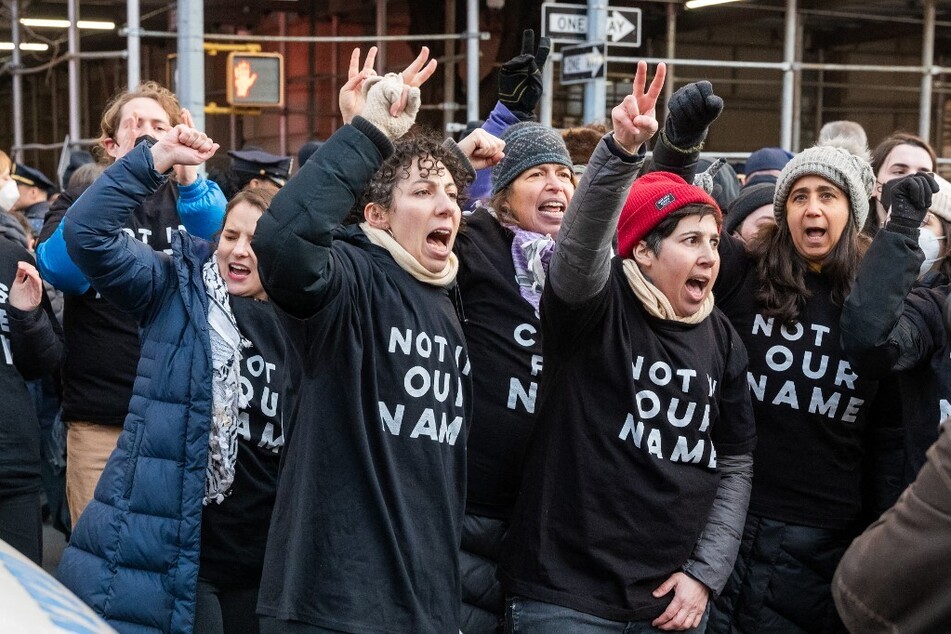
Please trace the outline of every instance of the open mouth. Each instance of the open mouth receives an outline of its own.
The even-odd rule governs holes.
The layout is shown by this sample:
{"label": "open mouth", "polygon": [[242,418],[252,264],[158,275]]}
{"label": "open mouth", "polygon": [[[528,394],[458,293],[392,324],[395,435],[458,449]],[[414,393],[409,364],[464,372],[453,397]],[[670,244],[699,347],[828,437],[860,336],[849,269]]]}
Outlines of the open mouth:
{"label": "open mouth", "polygon": [[250,275],[251,271],[249,267],[239,264],[233,263],[228,265],[229,276],[235,279],[244,279]]}
{"label": "open mouth", "polygon": [[695,301],[702,301],[709,283],[709,278],[692,277],[687,279],[685,286],[690,297]]}
{"label": "open mouth", "polygon": [[452,237],[452,233],[450,229],[440,228],[429,233],[427,237],[427,243],[431,246],[443,250],[448,250],[450,241]]}
{"label": "open mouth", "polygon": [[805,231],[806,238],[808,242],[819,242],[823,239],[826,234],[826,230],[823,228],[806,228]]}
{"label": "open mouth", "polygon": [[552,214],[563,214],[566,209],[566,205],[564,202],[555,200],[545,202],[538,207],[540,212]]}

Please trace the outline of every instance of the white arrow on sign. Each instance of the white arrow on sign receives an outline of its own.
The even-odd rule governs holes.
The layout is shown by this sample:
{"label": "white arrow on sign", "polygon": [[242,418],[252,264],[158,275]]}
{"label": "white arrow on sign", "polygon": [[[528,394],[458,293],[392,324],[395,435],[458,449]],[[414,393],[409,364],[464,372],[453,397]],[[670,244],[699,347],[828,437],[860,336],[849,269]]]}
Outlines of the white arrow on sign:
{"label": "white arrow on sign", "polygon": [[607,20],[606,25],[606,36],[608,41],[615,42],[620,40],[633,32],[636,28],[635,24],[628,20],[625,15],[616,10],[613,10]]}
{"label": "white arrow on sign", "polygon": [[595,48],[594,50],[582,55],[567,56],[563,58],[564,68],[565,73],[573,75],[587,75],[592,77],[596,77],[605,60],[599,49]]}

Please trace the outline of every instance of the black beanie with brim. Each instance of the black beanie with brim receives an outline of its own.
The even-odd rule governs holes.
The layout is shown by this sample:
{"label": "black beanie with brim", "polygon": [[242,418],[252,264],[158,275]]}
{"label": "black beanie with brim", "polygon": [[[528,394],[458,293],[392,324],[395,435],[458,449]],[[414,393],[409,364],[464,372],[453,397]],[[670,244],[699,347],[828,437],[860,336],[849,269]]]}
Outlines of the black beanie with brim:
{"label": "black beanie with brim", "polygon": [[727,233],[733,233],[753,211],[765,205],[773,205],[776,187],[775,183],[763,183],[750,185],[742,188],[739,194],[730,205],[727,211],[724,224]]}

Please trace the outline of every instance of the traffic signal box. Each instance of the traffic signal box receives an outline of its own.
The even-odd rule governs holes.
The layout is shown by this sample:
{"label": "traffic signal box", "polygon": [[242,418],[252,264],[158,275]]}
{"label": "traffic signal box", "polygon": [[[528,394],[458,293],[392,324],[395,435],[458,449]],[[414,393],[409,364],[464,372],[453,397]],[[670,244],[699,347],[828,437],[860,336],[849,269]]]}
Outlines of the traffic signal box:
{"label": "traffic signal box", "polygon": [[284,57],[279,53],[253,52],[230,52],[227,57],[226,100],[230,106],[261,108],[275,107],[279,108],[284,106]]}

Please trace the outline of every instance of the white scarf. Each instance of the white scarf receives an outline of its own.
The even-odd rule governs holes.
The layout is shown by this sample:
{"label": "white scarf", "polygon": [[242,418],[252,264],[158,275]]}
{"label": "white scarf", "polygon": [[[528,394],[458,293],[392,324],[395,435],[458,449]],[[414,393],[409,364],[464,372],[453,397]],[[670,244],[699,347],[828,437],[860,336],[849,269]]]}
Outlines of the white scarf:
{"label": "white scarf", "polygon": [[689,324],[698,324],[708,317],[714,308],[714,300],[712,291],[707,296],[696,313],[686,317],[677,316],[667,297],[659,289],[646,279],[634,260],[625,258],[622,262],[623,270],[631,288],[648,313],[657,318]]}
{"label": "white scarf", "polygon": [[211,346],[213,411],[209,434],[208,460],[206,470],[204,504],[214,501],[219,504],[224,500],[233,483],[238,449],[238,415],[241,405],[240,371],[241,349],[250,346],[250,342],[243,338],[237,326],[230,304],[227,285],[219,272],[216,252],[203,264],[202,274],[208,300],[209,341]]}
{"label": "white scarf", "polygon": [[455,253],[450,253],[446,266],[440,273],[432,273],[420,264],[418,260],[408,252],[386,231],[372,227],[368,223],[364,222],[359,225],[372,243],[387,250],[398,264],[402,268],[419,281],[433,286],[444,287],[450,286],[455,280],[458,270],[458,259]]}

